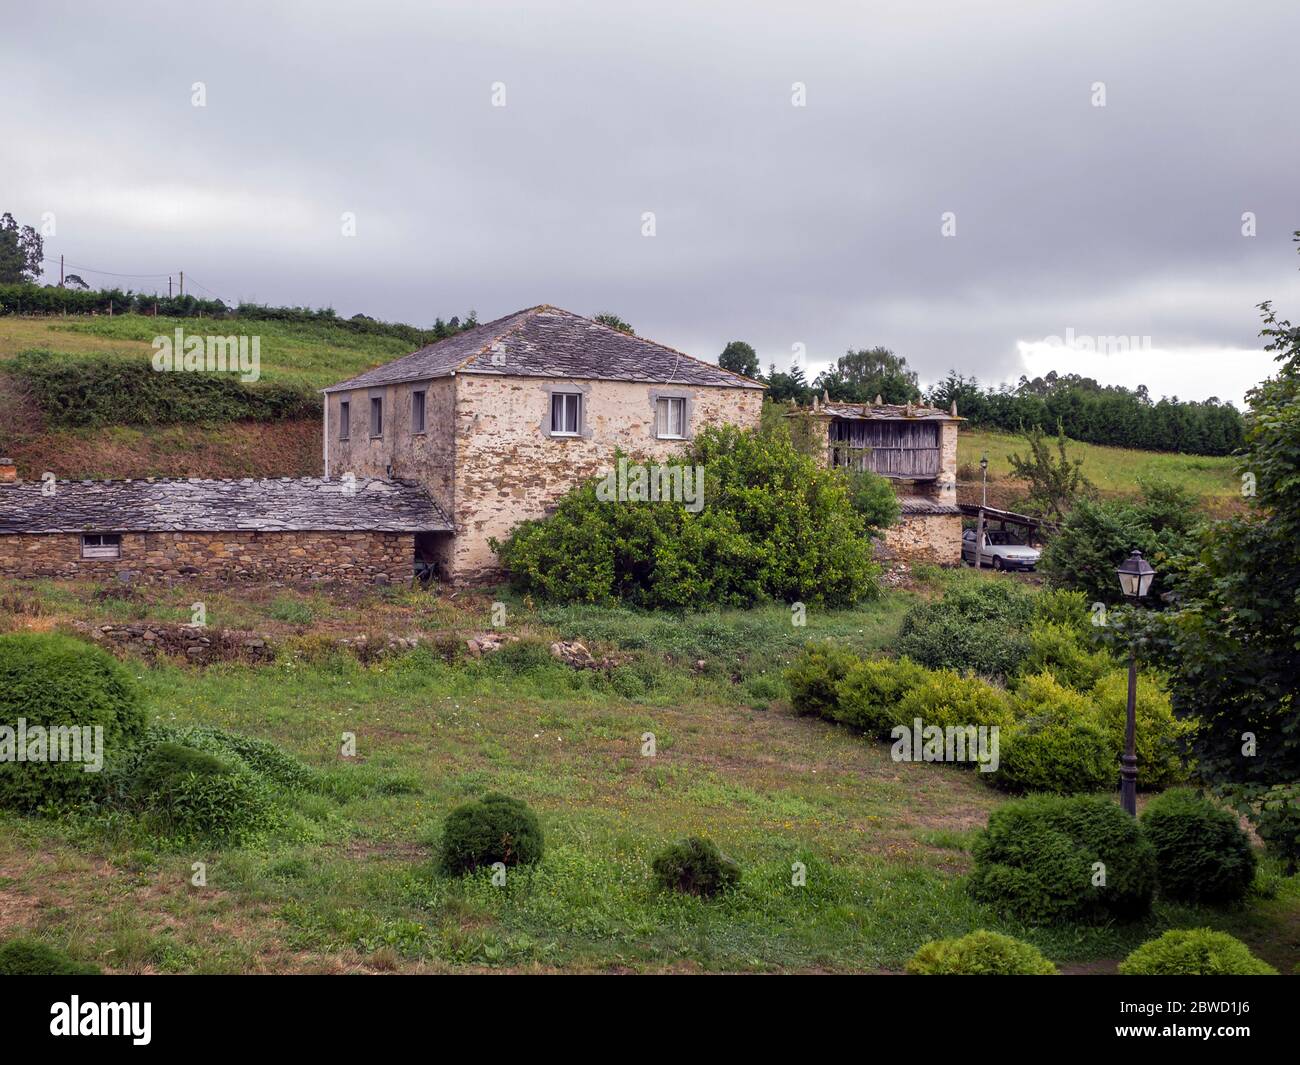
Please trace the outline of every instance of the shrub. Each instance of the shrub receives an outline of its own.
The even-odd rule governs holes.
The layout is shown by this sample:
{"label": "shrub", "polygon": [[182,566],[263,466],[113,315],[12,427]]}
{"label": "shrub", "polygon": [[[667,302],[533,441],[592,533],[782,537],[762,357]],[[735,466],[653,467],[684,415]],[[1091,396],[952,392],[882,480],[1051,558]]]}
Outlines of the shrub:
{"label": "shrub", "polygon": [[161,742],[149,749],[142,758],[133,789],[136,803],[161,826],[161,830],[182,840],[237,844],[258,837],[274,824],[272,794],[264,781],[243,765],[234,765],[211,754],[172,742]]}
{"label": "shrub", "polygon": [[684,450],[677,462],[704,469],[706,506],[692,510],[679,501],[603,502],[603,478],[590,481],[563,497],[550,517],[520,523],[504,543],[492,542],[516,587],[552,601],[607,603],[621,601],[648,608],[680,610],[714,604],[745,606],[763,599],[846,605],[876,593],[878,568],[871,560],[872,543],[862,516],[854,510],[844,478],[796,451],[787,433],[760,433],[722,426],[705,428]]}
{"label": "shrub", "polygon": [[101,971],[97,966],[76,962],[64,953],[36,940],[24,938],[14,938],[0,945],[0,976],[69,976],[98,975]]}
{"label": "shrub", "polygon": [[1256,859],[1248,838],[1233,814],[1199,797],[1191,789],[1179,788],[1164,793],[1148,803],[1141,817],[1141,824],[1156,853],[1159,887],[1162,895],[1181,901],[1220,904],[1236,902],[1244,898],[1254,878]]}
{"label": "shrub", "polygon": [[904,657],[895,660],[883,659],[858,661],[837,684],[837,701],[829,714],[834,720],[881,738],[889,736],[891,729],[899,724],[911,724],[901,714],[901,702],[904,695],[927,680],[928,670]]}
{"label": "shrub", "polygon": [[1073,630],[1082,635],[1087,634],[1091,626],[1091,606],[1084,592],[1058,588],[1044,588],[1039,591],[1035,604],[1034,617],[1036,623],[1059,625]]}
{"label": "shrub", "polygon": [[[1136,753],[1138,761],[1138,784],[1142,790],[1157,791],[1187,779],[1188,771],[1180,753],[1180,742],[1196,728],[1193,722],[1175,718],[1169,696],[1149,674],[1139,674],[1136,707]],[[1118,753],[1123,749],[1127,707],[1127,671],[1118,669],[1108,674],[1092,688],[1091,697],[1101,723],[1110,733],[1114,750]]]}
{"label": "shrub", "polygon": [[810,642],[805,645],[801,654],[783,674],[790,693],[792,707],[801,714],[832,718],[839,699],[839,687],[851,670],[862,664],[856,654],[829,641]]}
{"label": "shrub", "polygon": [[[29,739],[34,725],[47,729],[63,726],[100,727],[106,763],[114,758],[144,730],[144,715],[136,688],[126,670],[103,650],[76,639],[54,633],[21,633],[0,636],[0,725],[17,730],[19,719],[25,720]],[[85,762],[22,761],[0,760],[0,805],[30,811],[44,804],[74,802],[91,796],[102,784],[101,773],[85,772]]]}
{"label": "shrub", "polygon": [[267,741],[209,726],[192,726],[176,728],[159,728],[155,734],[160,740],[166,738],[185,746],[209,753],[227,761],[237,761],[272,785],[289,790],[299,790],[312,782],[314,774],[309,767],[274,744]]}
{"label": "shrub", "polygon": [[1063,795],[1097,791],[1114,784],[1117,778],[1116,754],[1109,735],[1096,720],[1095,713],[1085,697],[1057,683],[1052,674],[1042,673],[1020,678],[1011,702],[1017,722],[1001,734],[999,766],[989,781],[1003,790],[1018,792],[1044,792]]}
{"label": "shrub", "polygon": [[905,655],[930,668],[973,672],[991,677],[1008,676],[1018,671],[1029,650],[1028,642],[1021,634],[1000,621],[973,621],[951,612],[933,609],[934,604],[915,607],[904,618],[896,646],[899,654]]}
{"label": "shrub", "polygon": [[913,975],[1054,975],[1058,970],[1036,947],[1008,936],[983,930],[978,930],[963,937],[932,941],[923,945],[909,961],[905,969]]}
{"label": "shrub", "polygon": [[1254,956],[1244,943],[1227,934],[1206,928],[1169,931],[1135,949],[1118,967],[1120,975],[1277,975],[1277,970]]}
{"label": "shrub", "polygon": [[500,862],[508,866],[537,863],[542,859],[544,843],[542,830],[535,814],[525,802],[497,793],[489,793],[479,800],[464,804],[451,811],[444,825],[441,846],[441,862],[443,870],[454,875],[462,875],[479,867]]}
{"label": "shrub", "polygon": [[991,813],[987,828],[977,837],[972,850],[976,866],[969,885],[974,896],[1025,921],[1039,923],[1096,923],[1110,919],[1133,920],[1148,913],[1156,881],[1155,852],[1135,820],[1107,798],[1088,796],[1033,796],[1005,804]]}
{"label": "shrub", "polygon": [[950,670],[935,670],[928,673],[910,688],[896,706],[900,723],[910,725],[915,718],[920,718],[926,726],[1007,726],[1013,722],[1008,693],[976,677],[961,675]]}
{"label": "shrub", "polygon": [[740,880],[739,867],[721,854],[712,842],[702,837],[692,836],[673,844],[654,858],[652,866],[656,881],[663,888],[708,898],[734,887]]}
{"label": "shrub", "polygon": [[1089,648],[1085,643],[1085,637],[1077,627],[1053,622],[1039,622],[1028,632],[1028,653],[1020,665],[1021,672],[1028,674],[1049,672],[1066,686],[1083,691],[1090,689],[1114,668],[1114,661],[1105,651]]}

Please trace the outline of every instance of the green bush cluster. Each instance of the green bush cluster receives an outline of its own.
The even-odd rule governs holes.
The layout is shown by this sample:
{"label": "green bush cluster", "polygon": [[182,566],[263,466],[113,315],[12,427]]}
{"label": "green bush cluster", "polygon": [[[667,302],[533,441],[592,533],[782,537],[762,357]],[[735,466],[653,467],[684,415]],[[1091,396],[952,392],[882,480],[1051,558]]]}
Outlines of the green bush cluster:
{"label": "green bush cluster", "polygon": [[984,930],[977,930],[963,937],[931,941],[923,945],[907,963],[906,972],[915,975],[1053,975],[1057,973],[1056,967],[1034,946],[1005,935]]}
{"label": "green bush cluster", "polygon": [[1011,699],[1017,722],[1001,736],[999,769],[989,779],[999,789],[1015,792],[1045,792],[1057,794],[1098,791],[1114,784],[1117,778],[1117,752],[1106,730],[1098,722],[1087,697],[1058,683],[1050,672],[1021,678]]}
{"label": "green bush cluster", "polygon": [[971,894],[1000,910],[1032,923],[1132,921],[1148,913],[1157,881],[1155,850],[1134,819],[1107,798],[1092,796],[1033,796],[1000,806],[990,816],[987,828],[977,837],[972,850],[976,866],[970,881]]}
{"label": "green bush cluster", "polygon": [[504,543],[492,542],[515,587],[551,601],[626,604],[653,609],[682,610],[710,605],[747,606],[763,600],[843,605],[878,593],[870,536],[862,516],[854,509],[845,480],[795,449],[787,433],[763,433],[726,426],[704,428],[672,463],[704,469],[703,506],[694,511],[681,502],[601,501],[596,478],[563,497],[550,517],[520,523]]}
{"label": "green bush cluster", "polygon": [[162,741],[149,749],[143,756],[132,785],[132,800],[164,834],[182,840],[235,845],[260,836],[274,825],[274,797],[268,784],[248,767],[178,743]]}
{"label": "green bush cluster", "polygon": [[481,799],[461,805],[451,811],[444,824],[440,852],[441,867],[449,874],[459,875],[500,862],[507,866],[535,864],[541,860],[544,849],[543,833],[536,815],[525,802],[497,793],[489,793]]}
{"label": "green bush cluster", "polygon": [[98,427],[112,425],[156,425],[243,420],[271,421],[319,416],[319,399],[309,392],[286,385],[270,383],[246,384],[234,373],[192,373],[156,372],[148,359],[115,355],[74,356],[42,351],[26,351],[8,361],[5,371],[20,377],[51,426],[62,428]]}
{"label": "green bush cluster", "polygon": [[1176,788],[1152,799],[1142,813],[1141,825],[1155,848],[1159,870],[1159,885],[1162,896],[1181,901],[1223,904],[1238,902],[1246,896],[1255,875],[1256,859],[1249,839],[1232,813],[1199,797],[1190,789]]}
{"label": "green bush cluster", "polygon": [[692,836],[672,844],[654,858],[652,868],[656,882],[664,889],[709,898],[734,887],[741,879],[738,865],[722,855],[711,841],[702,837]]}
{"label": "green bush cluster", "polygon": [[[125,668],[103,650],[80,640],[54,633],[19,633],[0,636],[0,725],[15,730],[13,743],[16,747],[19,722],[25,720],[29,741],[35,726],[48,731],[61,726],[101,728],[104,763],[107,768],[143,733],[145,719],[137,689]],[[86,761],[16,761],[16,750],[0,762],[0,806],[27,811],[92,799],[103,786],[103,772],[86,772]]]}
{"label": "green bush cluster", "polygon": [[1245,944],[1228,934],[1207,928],[1171,930],[1135,949],[1119,966],[1120,975],[1176,976],[1181,975],[1223,976],[1228,975],[1277,975],[1277,970],[1253,955]]}
{"label": "green bush cluster", "polygon": [[72,976],[99,975],[101,970],[95,965],[76,962],[63,952],[37,940],[19,937],[7,941],[0,946],[0,976]]}

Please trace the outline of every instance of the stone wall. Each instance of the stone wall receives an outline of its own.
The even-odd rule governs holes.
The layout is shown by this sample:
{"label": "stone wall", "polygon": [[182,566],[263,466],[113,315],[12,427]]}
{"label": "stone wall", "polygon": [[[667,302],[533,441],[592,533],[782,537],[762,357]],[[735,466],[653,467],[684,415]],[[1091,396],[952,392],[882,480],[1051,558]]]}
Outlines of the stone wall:
{"label": "stone wall", "polygon": [[[682,451],[684,441],[655,436],[654,401],[657,394],[687,398],[688,437],[704,426],[728,423],[751,429],[759,424],[763,394],[760,390],[696,386],[679,388],[643,383],[465,375],[457,376],[455,506],[451,513],[456,529],[448,572],[454,581],[480,581],[500,576],[497,560],[488,543],[489,536],[502,541],[521,520],[543,516],[565,493],[586,479],[613,469],[616,449],[622,449],[632,461],[669,462]],[[551,389],[578,389],[583,393],[584,423],[582,434],[572,437],[550,436],[544,427],[549,419]]]}
{"label": "stone wall", "polygon": [[915,514],[902,516],[899,523],[885,530],[882,548],[885,556],[910,561],[923,561],[946,565],[958,565],[961,559],[962,520],[960,515],[931,515]]}
{"label": "stone wall", "polygon": [[105,579],[122,573],[144,582],[195,577],[229,579],[274,579],[294,581],[378,582],[410,580],[413,573],[414,533],[351,532],[155,532],[123,534],[119,559],[82,559],[79,533],[0,534],[0,576]]}

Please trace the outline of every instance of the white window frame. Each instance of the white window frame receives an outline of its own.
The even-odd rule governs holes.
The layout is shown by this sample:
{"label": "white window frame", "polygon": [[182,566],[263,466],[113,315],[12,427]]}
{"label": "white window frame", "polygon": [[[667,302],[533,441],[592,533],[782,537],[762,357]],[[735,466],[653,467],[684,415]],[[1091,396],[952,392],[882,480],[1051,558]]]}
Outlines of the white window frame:
{"label": "white window frame", "polygon": [[[418,435],[426,433],[427,419],[427,389],[422,388],[412,390],[411,397],[411,435]],[[417,425],[416,418],[417,408],[419,415],[419,420]]]}
{"label": "white window frame", "polygon": [[370,438],[378,439],[383,437],[383,397],[370,397]]}
{"label": "white window frame", "polygon": [[350,400],[340,400],[339,409],[339,420],[338,441],[346,441],[350,440]]}
{"label": "white window frame", "polygon": [[[550,395],[551,410],[550,415],[550,435],[562,437],[579,437],[582,431],[583,417],[583,394],[579,392],[553,391]],[[568,413],[571,407],[574,411],[574,426],[572,430],[563,427],[568,423]],[[561,401],[558,405],[561,415],[559,429],[556,422],[557,400]]]}
{"label": "white window frame", "polygon": [[[687,436],[687,400],[683,397],[659,396],[655,403],[655,436],[660,439],[685,440]],[[680,413],[679,432],[672,432],[672,413],[675,408]],[[661,411],[665,412],[661,419]]]}
{"label": "white window frame", "polygon": [[96,534],[87,533],[81,535],[81,558],[89,560],[110,560],[121,559],[121,534],[100,533]]}

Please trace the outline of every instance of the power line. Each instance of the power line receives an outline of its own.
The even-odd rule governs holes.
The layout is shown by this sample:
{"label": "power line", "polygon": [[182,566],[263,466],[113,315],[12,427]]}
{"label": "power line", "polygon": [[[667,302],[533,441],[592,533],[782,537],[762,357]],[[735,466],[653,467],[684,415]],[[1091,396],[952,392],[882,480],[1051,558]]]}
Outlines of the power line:
{"label": "power line", "polygon": [[[62,262],[63,266],[70,270],[90,273],[103,276],[138,279],[156,279],[165,277],[170,279],[174,274],[167,273],[155,274],[134,274],[105,271],[79,265],[74,263]],[[228,304],[231,302],[198,282],[191,275],[189,279],[190,283],[214,298]],[[61,260],[45,256],[44,261],[51,264],[59,265]]]}

